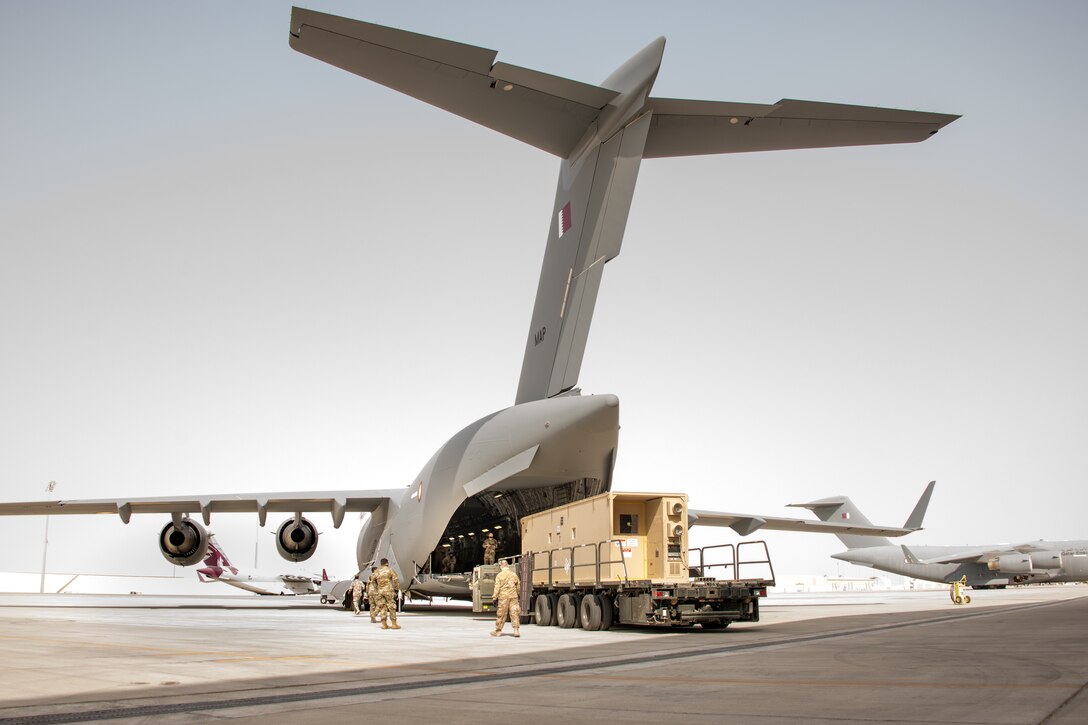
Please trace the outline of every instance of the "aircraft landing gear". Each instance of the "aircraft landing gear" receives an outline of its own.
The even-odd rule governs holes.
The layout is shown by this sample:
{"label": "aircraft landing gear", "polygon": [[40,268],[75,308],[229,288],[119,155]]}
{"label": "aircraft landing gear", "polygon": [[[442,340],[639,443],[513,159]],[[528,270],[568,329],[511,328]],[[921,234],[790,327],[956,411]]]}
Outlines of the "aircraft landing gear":
{"label": "aircraft landing gear", "polygon": [[966,574],[959,580],[951,583],[951,587],[950,594],[952,601],[955,605],[968,604],[971,602],[970,596],[965,594],[963,590],[966,586]]}

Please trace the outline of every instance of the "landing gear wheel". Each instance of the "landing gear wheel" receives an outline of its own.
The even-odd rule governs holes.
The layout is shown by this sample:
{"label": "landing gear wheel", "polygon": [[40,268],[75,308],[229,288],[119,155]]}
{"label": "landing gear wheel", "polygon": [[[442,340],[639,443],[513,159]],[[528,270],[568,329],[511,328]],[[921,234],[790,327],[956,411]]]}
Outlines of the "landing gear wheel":
{"label": "landing gear wheel", "polygon": [[964,598],[964,604],[970,604],[971,600],[971,598],[969,595],[965,595]]}
{"label": "landing gear wheel", "polygon": [[577,614],[577,610],[574,597],[570,594],[564,594],[559,597],[557,612],[557,619],[559,627],[564,628],[574,628],[578,619]]}
{"label": "landing gear wheel", "polygon": [[551,626],[554,615],[554,611],[550,595],[543,594],[537,596],[534,605],[534,609],[535,621],[538,626]]}
{"label": "landing gear wheel", "polygon": [[593,594],[587,594],[582,599],[579,610],[581,628],[588,631],[597,631],[601,628],[602,616],[601,605],[597,596]]}

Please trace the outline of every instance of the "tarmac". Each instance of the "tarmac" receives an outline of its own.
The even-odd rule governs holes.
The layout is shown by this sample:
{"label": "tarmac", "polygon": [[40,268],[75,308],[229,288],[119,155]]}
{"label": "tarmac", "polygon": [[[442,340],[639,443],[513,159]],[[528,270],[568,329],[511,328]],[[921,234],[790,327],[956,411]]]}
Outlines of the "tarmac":
{"label": "tarmac", "polygon": [[265,723],[387,722],[452,724],[515,719],[522,722],[737,723],[1087,723],[1088,707],[1088,586],[1052,586],[970,592],[973,603],[955,607],[945,592],[912,592],[773,595],[764,601],[761,620],[718,631],[620,628],[601,633],[525,625],[520,638],[488,636],[494,619],[456,606],[413,606],[400,615],[401,630],[383,630],[363,616],[321,605],[309,597],[185,597],[0,594],[0,723],[55,723],[89,721],[168,724],[219,721]]}

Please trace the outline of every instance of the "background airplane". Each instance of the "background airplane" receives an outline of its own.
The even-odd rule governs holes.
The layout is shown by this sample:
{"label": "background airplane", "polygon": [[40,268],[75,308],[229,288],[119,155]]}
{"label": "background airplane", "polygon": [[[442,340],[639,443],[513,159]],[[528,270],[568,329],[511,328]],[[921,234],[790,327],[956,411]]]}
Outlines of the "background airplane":
{"label": "background airplane", "polygon": [[[912,546],[892,544],[887,538],[855,536],[840,533],[839,539],[849,547],[847,551],[831,555],[835,559],[917,579],[950,584],[966,576],[966,583],[975,588],[992,588],[1043,582],[1069,582],[1088,581],[1088,540],[1060,541],[1041,540],[1019,544],[997,544],[977,546]],[[867,525],[868,521],[848,497],[838,496],[795,506],[811,509],[822,521],[848,520]],[[922,497],[928,500],[934,486],[932,482]]]}
{"label": "background airplane", "polygon": [[[355,547],[359,568],[387,556],[407,587],[419,570],[434,570],[440,544],[486,529],[509,531],[509,546],[516,550],[519,517],[611,489],[619,429],[619,399],[614,395],[581,395],[576,386],[604,265],[618,255],[642,158],[923,141],[957,118],[951,115],[792,100],[758,104],[656,98],[650,95],[663,56],[664,38],[655,39],[596,87],[498,61],[494,51],[390,28],[294,8],[290,29],[291,47],[530,144],[562,158],[546,247],[514,405],[481,418],[449,438],[406,488],[130,498],[0,504],[0,514],[115,514],[126,524],[134,513],[170,514],[171,520],[160,532],[159,547],[168,562],[191,566],[205,557],[212,513],[255,512],[263,526],[269,512],[290,514],[276,531],[277,551],[291,561],[306,561],[315,551],[319,532],[302,513],[328,512],[338,528],[347,512],[370,512]],[[897,536],[910,529],[865,526],[850,522],[808,522],[806,530]],[[722,514],[732,520],[742,517],[746,531],[797,526],[797,520],[751,515]],[[715,512],[700,511],[699,521],[710,522]],[[200,513],[203,526],[188,515]]]}
{"label": "background airplane", "polygon": [[209,531],[208,535],[207,552],[201,566],[196,572],[199,580],[204,583],[219,582],[254,593],[264,595],[275,595],[288,594],[297,595],[318,593],[321,581],[329,581],[324,570],[320,576],[311,576],[292,574],[266,574],[254,572],[245,573],[232,564],[216,540],[215,534]]}

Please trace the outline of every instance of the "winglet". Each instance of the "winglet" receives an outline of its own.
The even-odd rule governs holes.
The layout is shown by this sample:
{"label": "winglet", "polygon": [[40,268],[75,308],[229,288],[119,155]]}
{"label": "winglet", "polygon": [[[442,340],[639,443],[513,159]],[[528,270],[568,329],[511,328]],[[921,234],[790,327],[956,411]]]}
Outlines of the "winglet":
{"label": "winglet", "polygon": [[925,514],[935,485],[935,481],[930,481],[903,527],[904,528],[914,530],[921,530],[923,519]]}

